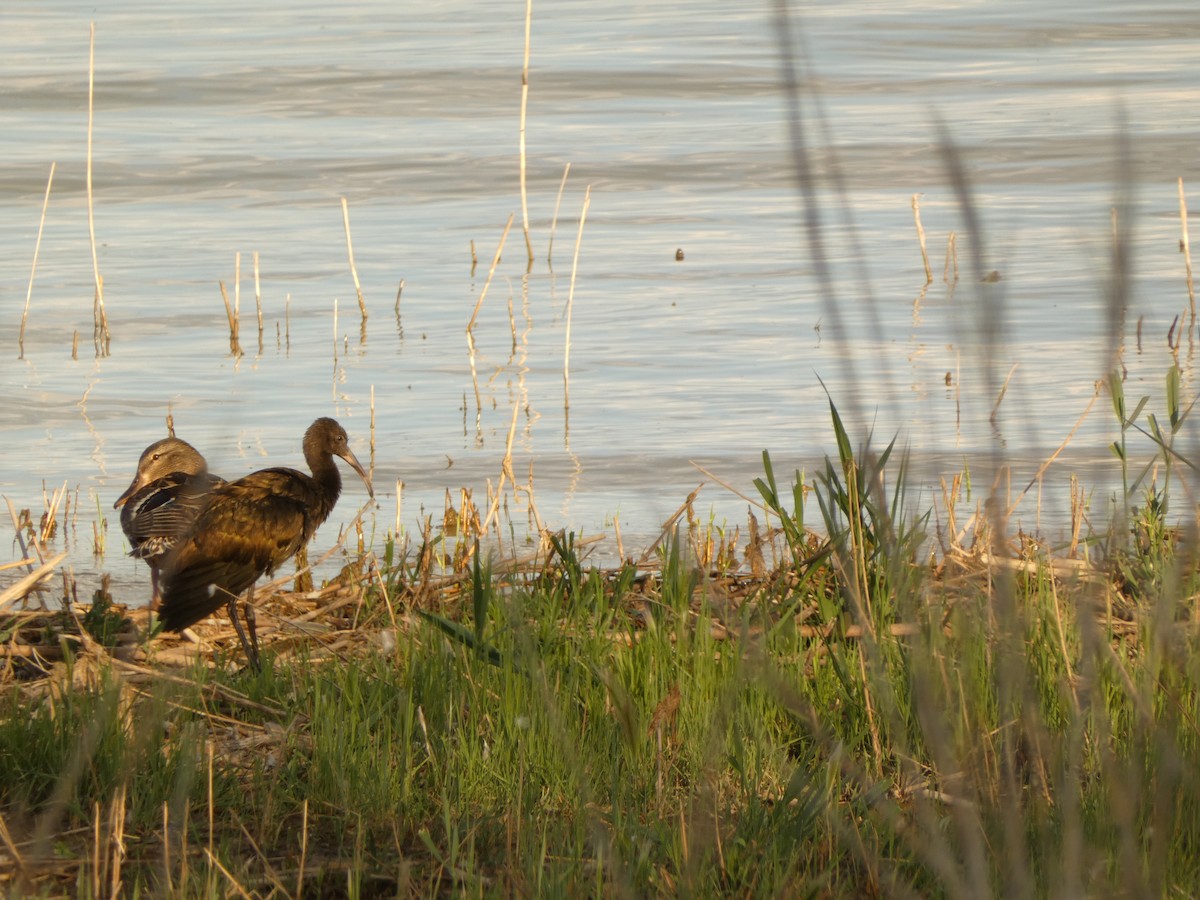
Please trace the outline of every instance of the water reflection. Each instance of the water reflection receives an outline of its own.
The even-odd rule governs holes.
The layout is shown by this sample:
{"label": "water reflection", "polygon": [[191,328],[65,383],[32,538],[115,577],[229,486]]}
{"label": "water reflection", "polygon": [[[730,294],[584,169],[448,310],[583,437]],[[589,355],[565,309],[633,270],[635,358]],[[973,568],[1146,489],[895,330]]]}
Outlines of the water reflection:
{"label": "water reflection", "polygon": [[[76,540],[69,557],[78,572],[110,571],[132,588],[145,578],[105,536],[102,511],[169,414],[223,471],[294,457],[297,429],[321,414],[343,417],[385,483],[396,483],[396,530],[465,487],[555,526],[622,531],[625,548],[653,536],[695,486],[694,460],[743,492],[760,470],[762,448],[808,472],[833,445],[827,402],[833,397],[857,434],[902,435],[928,485],[1002,451],[1019,487],[1070,437],[1040,481],[1036,521],[1071,508],[1068,471],[1102,491],[1112,486],[1102,461],[1114,427],[1093,387],[1117,360],[1131,395],[1161,399],[1164,369],[1178,358],[1185,390],[1195,390],[1194,333],[1179,246],[1179,191],[1199,182],[1190,115],[1197,11],[1179,4],[1169,35],[1150,12],[1108,13],[1022,2],[997,10],[809,4],[796,22],[801,111],[812,123],[804,194],[797,193],[773,29],[754,11],[702,1],[683,18],[668,8],[550,3],[536,11],[527,141],[531,239],[544,261],[508,246],[498,227],[518,209],[516,148],[520,53],[458,3],[404,16],[374,3],[244,11],[244,31],[226,32],[224,5],[204,1],[169,16],[136,5],[97,19],[94,184],[96,268],[88,241],[85,176],[87,23],[95,11],[67,4],[13,14],[0,40],[11,79],[0,142],[10,173],[0,181],[0,239],[15,251],[0,260],[0,290],[29,300],[0,375],[8,402],[0,415],[12,451],[0,458],[0,485],[18,508],[39,506],[42,484],[68,484],[75,517],[95,516],[97,559]],[[1113,322],[1107,300],[1115,205],[1126,228],[1128,322]],[[1116,195],[1113,86],[1127,98],[1129,157],[1140,162],[1127,201]],[[747,501],[711,481],[696,497],[724,521],[742,523]],[[242,252],[251,253],[256,337],[241,339]],[[937,110],[963,159],[948,166],[930,108]],[[24,249],[39,254],[32,292]],[[803,233],[802,201],[821,214]]]}

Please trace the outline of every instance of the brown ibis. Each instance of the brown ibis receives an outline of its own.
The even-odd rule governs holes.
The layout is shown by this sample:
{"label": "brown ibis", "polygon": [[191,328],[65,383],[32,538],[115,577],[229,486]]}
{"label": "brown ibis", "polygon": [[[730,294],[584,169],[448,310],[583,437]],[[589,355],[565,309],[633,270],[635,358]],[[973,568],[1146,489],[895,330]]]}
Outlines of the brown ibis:
{"label": "brown ibis", "polygon": [[163,558],[180,539],[189,532],[194,521],[215,488],[225,481],[208,472],[205,458],[189,443],[173,436],[152,443],[141,454],[135,475],[128,488],[114,503],[114,508],[120,508],[121,526],[131,545],[130,556],[145,560],[151,569],[152,587],[152,608],[159,602],[158,574]]}
{"label": "brown ibis", "polygon": [[[373,497],[370,480],[349,446],[347,432],[332,418],[318,418],[305,432],[302,449],[312,475],[287,467],[262,469],[214,490],[207,505],[196,519],[189,534],[175,546],[163,564],[163,593],[159,616],[166,630],[179,632],[225,605],[251,665],[259,669],[257,640],[254,626],[253,585],[261,576],[273,574],[278,567],[305,546],[319,526],[327,519],[340,495],[342,482],[334,457],[342,458],[359,474]],[[249,589],[245,616],[250,636],[249,640],[238,617],[238,597]]]}

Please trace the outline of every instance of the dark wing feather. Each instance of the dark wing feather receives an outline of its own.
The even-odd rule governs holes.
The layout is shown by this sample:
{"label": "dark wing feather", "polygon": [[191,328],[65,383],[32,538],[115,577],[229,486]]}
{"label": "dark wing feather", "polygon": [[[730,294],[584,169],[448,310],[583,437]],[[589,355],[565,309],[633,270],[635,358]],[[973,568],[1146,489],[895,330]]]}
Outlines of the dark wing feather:
{"label": "dark wing feather", "polygon": [[121,525],[131,544],[131,556],[152,561],[168,551],[191,530],[192,525],[209,501],[214,490],[224,484],[223,479],[207,473],[196,475],[176,472],[155,480],[137,492],[121,509]]}
{"label": "dark wing feather", "polygon": [[250,587],[261,575],[271,573],[305,544],[315,529],[306,502],[312,499],[304,489],[308,477],[291,469],[265,469],[219,488],[196,520],[189,536],[164,560],[163,568],[164,579],[160,617],[167,629],[177,631],[195,623]]}

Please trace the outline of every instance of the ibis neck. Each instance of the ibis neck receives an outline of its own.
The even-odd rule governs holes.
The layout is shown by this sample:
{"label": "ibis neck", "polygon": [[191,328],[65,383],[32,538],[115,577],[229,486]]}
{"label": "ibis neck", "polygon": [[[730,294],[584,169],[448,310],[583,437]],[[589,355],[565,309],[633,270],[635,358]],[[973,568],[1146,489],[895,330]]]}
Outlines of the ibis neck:
{"label": "ibis neck", "polygon": [[319,525],[327,518],[339,498],[342,485],[340,473],[337,466],[332,457],[327,455],[307,460],[312,471],[312,478],[319,496],[317,509],[315,509],[313,517]]}

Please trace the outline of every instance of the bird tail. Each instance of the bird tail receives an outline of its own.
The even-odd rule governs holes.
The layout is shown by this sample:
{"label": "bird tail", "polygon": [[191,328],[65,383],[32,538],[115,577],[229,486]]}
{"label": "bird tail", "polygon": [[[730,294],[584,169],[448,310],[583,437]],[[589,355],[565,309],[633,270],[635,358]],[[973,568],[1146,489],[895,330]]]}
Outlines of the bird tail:
{"label": "bird tail", "polygon": [[181,568],[164,572],[161,604],[158,614],[166,630],[178,632],[194,624],[226,604],[252,585],[259,571],[252,563],[240,564],[225,561],[202,561]]}

